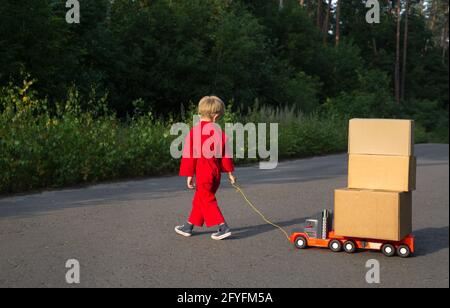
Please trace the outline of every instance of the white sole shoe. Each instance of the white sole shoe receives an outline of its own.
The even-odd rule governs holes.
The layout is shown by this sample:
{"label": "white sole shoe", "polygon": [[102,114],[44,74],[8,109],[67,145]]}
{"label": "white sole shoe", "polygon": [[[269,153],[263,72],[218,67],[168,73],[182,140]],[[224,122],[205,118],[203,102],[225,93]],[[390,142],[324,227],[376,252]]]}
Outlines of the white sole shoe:
{"label": "white sole shoe", "polygon": [[187,233],[180,230],[178,229],[182,226],[178,226],[176,227],[175,228],[175,232],[185,237],[191,237],[192,235],[191,233]]}
{"label": "white sole shoe", "polygon": [[217,241],[225,239],[231,236],[233,234],[230,232],[228,232],[219,236],[211,235],[211,237],[213,240],[217,240]]}

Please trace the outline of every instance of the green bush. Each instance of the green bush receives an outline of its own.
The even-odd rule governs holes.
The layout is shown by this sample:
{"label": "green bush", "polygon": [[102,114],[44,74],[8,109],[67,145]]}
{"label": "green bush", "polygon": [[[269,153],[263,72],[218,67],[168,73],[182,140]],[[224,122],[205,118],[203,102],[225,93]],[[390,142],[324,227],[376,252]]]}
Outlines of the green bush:
{"label": "green bush", "polygon": [[[24,87],[3,89],[1,98],[0,131],[0,192],[15,192],[47,187],[57,187],[88,182],[95,182],[120,178],[163,174],[174,170],[177,164],[170,157],[169,149],[172,138],[168,133],[169,124],[156,119],[150,114],[143,115],[126,124],[122,123],[113,115],[93,116],[93,112],[81,112],[75,97],[60,105],[56,116],[45,111],[45,101],[35,99],[33,93],[28,91],[29,83],[24,83]],[[102,104],[96,101],[97,106]]]}
{"label": "green bush", "polygon": [[316,155],[321,155],[346,151],[347,147],[347,122],[340,118],[328,117],[321,117],[316,113],[305,115],[296,111],[295,108],[288,108],[276,109],[269,107],[263,107],[257,106],[252,110],[250,110],[249,114],[245,121],[250,122],[275,123],[279,123],[279,155],[281,158],[300,157],[304,157]]}
{"label": "green bush", "polygon": [[[106,109],[106,97],[95,99],[95,94],[82,105],[77,90],[70,91],[67,101],[57,104],[56,108],[50,108],[46,100],[38,99],[34,92],[30,90],[33,82],[25,81],[21,87],[10,86],[0,89],[0,193],[9,193],[118,179],[175,173],[180,162],[170,157],[170,144],[175,137],[168,134],[173,120],[156,118],[149,112],[140,111],[142,101],[135,101],[136,116],[123,121]],[[338,98],[331,100],[325,108],[328,112],[301,114],[296,106],[277,108],[256,104],[244,111],[234,109],[233,103],[228,104],[227,114],[221,123],[279,123],[279,158],[305,157],[346,151],[347,146],[348,114],[340,113],[345,111],[354,116],[372,116],[377,103],[377,98],[369,94],[354,96],[343,94]],[[413,102],[402,114],[417,119],[416,132],[416,142],[448,142],[448,118],[434,111],[433,102]],[[190,124],[196,108],[192,103],[186,112],[181,113],[180,120]],[[238,159],[236,163],[246,163],[255,161],[251,159]]]}
{"label": "green bush", "polygon": [[[169,129],[173,121],[157,119],[150,113],[140,114],[123,122],[104,108],[104,98],[82,106],[92,106],[93,110],[82,110],[79,96],[76,90],[69,93],[67,101],[57,105],[56,111],[50,112],[47,101],[37,99],[35,93],[29,89],[33,82],[24,82],[22,87],[9,87],[1,89],[0,102],[0,193],[11,193],[43,188],[59,187],[83,183],[94,183],[100,181],[171,173],[177,170],[179,162],[170,156],[170,145],[175,136],[169,135]],[[321,118],[316,114],[305,116],[298,112],[295,107],[281,109],[259,106],[249,110],[245,115],[240,111],[232,112],[233,104],[229,104],[224,122],[236,122],[279,123],[279,157],[300,157],[345,151],[346,145],[346,128],[344,122]],[[196,107],[191,105],[182,120],[190,123]],[[251,161],[246,158],[235,162],[242,163]],[[135,104],[137,112],[141,104],[138,100]]]}
{"label": "green bush", "polygon": [[446,111],[439,107],[439,103],[435,101],[425,100],[412,100],[404,103],[402,113],[404,117],[415,119],[427,135],[426,142],[443,143],[448,143],[449,139],[449,123],[448,110]]}
{"label": "green bush", "polygon": [[423,127],[423,126],[417,123],[416,122],[415,129],[415,142],[416,144],[427,143],[429,139],[426,131]]}
{"label": "green bush", "polygon": [[350,41],[344,41],[338,47],[330,46],[325,46],[319,50],[314,64],[316,70],[315,74],[319,77],[321,82],[325,85],[323,89],[323,98],[333,97],[344,91],[345,92],[349,92],[354,89],[358,89],[358,84],[360,77],[360,72],[364,70],[364,63],[360,53],[360,49]]}
{"label": "green bush", "polygon": [[357,117],[364,118],[375,118],[373,117],[385,118],[396,117],[400,110],[400,106],[396,105],[389,91],[389,79],[383,72],[375,70],[371,70],[366,72],[358,72],[357,77],[358,90],[347,92],[342,92],[338,95],[332,98],[328,98],[325,103],[321,106],[321,111],[326,114],[330,114],[339,117],[348,119]]}

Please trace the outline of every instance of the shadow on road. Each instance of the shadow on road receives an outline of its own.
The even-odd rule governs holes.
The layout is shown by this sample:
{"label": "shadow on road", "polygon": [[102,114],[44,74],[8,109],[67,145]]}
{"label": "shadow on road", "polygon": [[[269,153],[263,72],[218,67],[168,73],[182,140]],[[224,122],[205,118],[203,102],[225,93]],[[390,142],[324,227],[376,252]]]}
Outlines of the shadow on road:
{"label": "shadow on road", "polygon": [[[268,224],[259,224],[259,225],[240,227],[236,228],[232,228],[233,236],[228,239],[233,240],[243,239],[259,235],[265,233],[273,231],[279,232],[279,230],[272,226]],[[303,224],[306,218],[298,218],[280,222],[276,222],[274,223],[286,229],[287,232],[290,233],[289,227],[293,227],[293,226],[297,227],[302,224]],[[214,230],[210,231],[206,231],[196,232],[196,235],[201,235],[210,234],[216,231]]]}
{"label": "shadow on road", "polygon": [[442,163],[418,163],[417,166],[420,167],[424,167],[441,166],[447,166],[449,165],[448,162],[444,162]]}
{"label": "shadow on road", "polygon": [[[424,256],[438,252],[449,247],[449,226],[439,228],[428,228],[419,230],[414,232],[416,239],[416,249],[415,256]],[[244,227],[232,228],[233,236],[228,239],[230,240],[238,240],[256,236],[265,233],[279,230],[268,224],[261,224],[257,225]],[[285,229],[289,233],[293,231],[288,227],[298,227],[302,225],[307,218],[297,218],[289,220],[275,223]],[[216,230],[210,230],[208,231],[204,231],[196,232],[195,235],[199,235],[212,234]]]}
{"label": "shadow on road", "polygon": [[448,161],[449,159],[449,145],[447,144],[421,144],[415,146],[415,156],[420,160],[445,161],[449,162]]}
{"label": "shadow on road", "polygon": [[444,249],[449,248],[449,226],[439,228],[428,228],[419,230],[414,232],[416,239],[416,249],[415,256],[424,256],[438,252]]}

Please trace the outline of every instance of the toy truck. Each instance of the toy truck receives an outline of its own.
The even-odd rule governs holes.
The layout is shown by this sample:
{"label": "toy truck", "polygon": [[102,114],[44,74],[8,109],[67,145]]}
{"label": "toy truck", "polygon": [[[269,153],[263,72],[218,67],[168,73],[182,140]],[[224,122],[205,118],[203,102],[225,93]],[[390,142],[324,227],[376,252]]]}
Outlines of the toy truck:
{"label": "toy truck", "polygon": [[290,241],[299,249],[305,249],[309,247],[328,248],[334,252],[340,252],[343,250],[348,253],[354,253],[359,249],[381,251],[385,256],[390,257],[397,255],[403,258],[407,258],[414,254],[415,237],[411,234],[402,240],[397,242],[393,241],[370,239],[363,239],[336,235],[332,228],[332,215],[329,210],[325,210],[315,218],[307,219],[303,230],[298,231],[294,230],[290,237]]}

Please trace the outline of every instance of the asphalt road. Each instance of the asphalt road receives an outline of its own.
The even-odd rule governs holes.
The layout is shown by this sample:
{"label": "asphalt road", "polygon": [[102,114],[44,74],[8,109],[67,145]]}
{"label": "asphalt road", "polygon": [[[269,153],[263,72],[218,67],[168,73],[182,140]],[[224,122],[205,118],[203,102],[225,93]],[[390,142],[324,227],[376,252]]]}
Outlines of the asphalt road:
{"label": "asphalt road", "polygon": [[[101,185],[84,188],[53,191],[30,195],[0,198],[0,287],[70,287],[65,280],[66,271],[65,264],[68,259],[77,259],[81,267],[81,287],[334,287],[449,287],[449,145],[420,145],[415,148],[418,159],[418,188],[414,195],[414,232],[417,237],[417,254],[411,259],[387,258],[376,252],[362,252],[352,255],[331,253],[327,250],[314,249],[299,251],[293,248],[278,230],[264,224],[256,214],[252,212],[227,182],[218,195],[225,216],[234,230],[234,238],[220,242],[212,241],[209,237],[212,230],[201,229],[193,238],[182,238],[173,231],[175,225],[184,221],[189,211],[192,193],[184,189],[184,178],[170,177]],[[283,162],[273,171],[262,171],[254,167],[238,168],[237,173],[240,182],[251,199],[267,216],[290,231],[306,218],[319,212],[324,208],[332,208],[333,190],[346,186],[346,155],[331,156]],[[366,262],[370,259],[379,260],[381,267],[381,283],[377,285],[366,284]]]}

